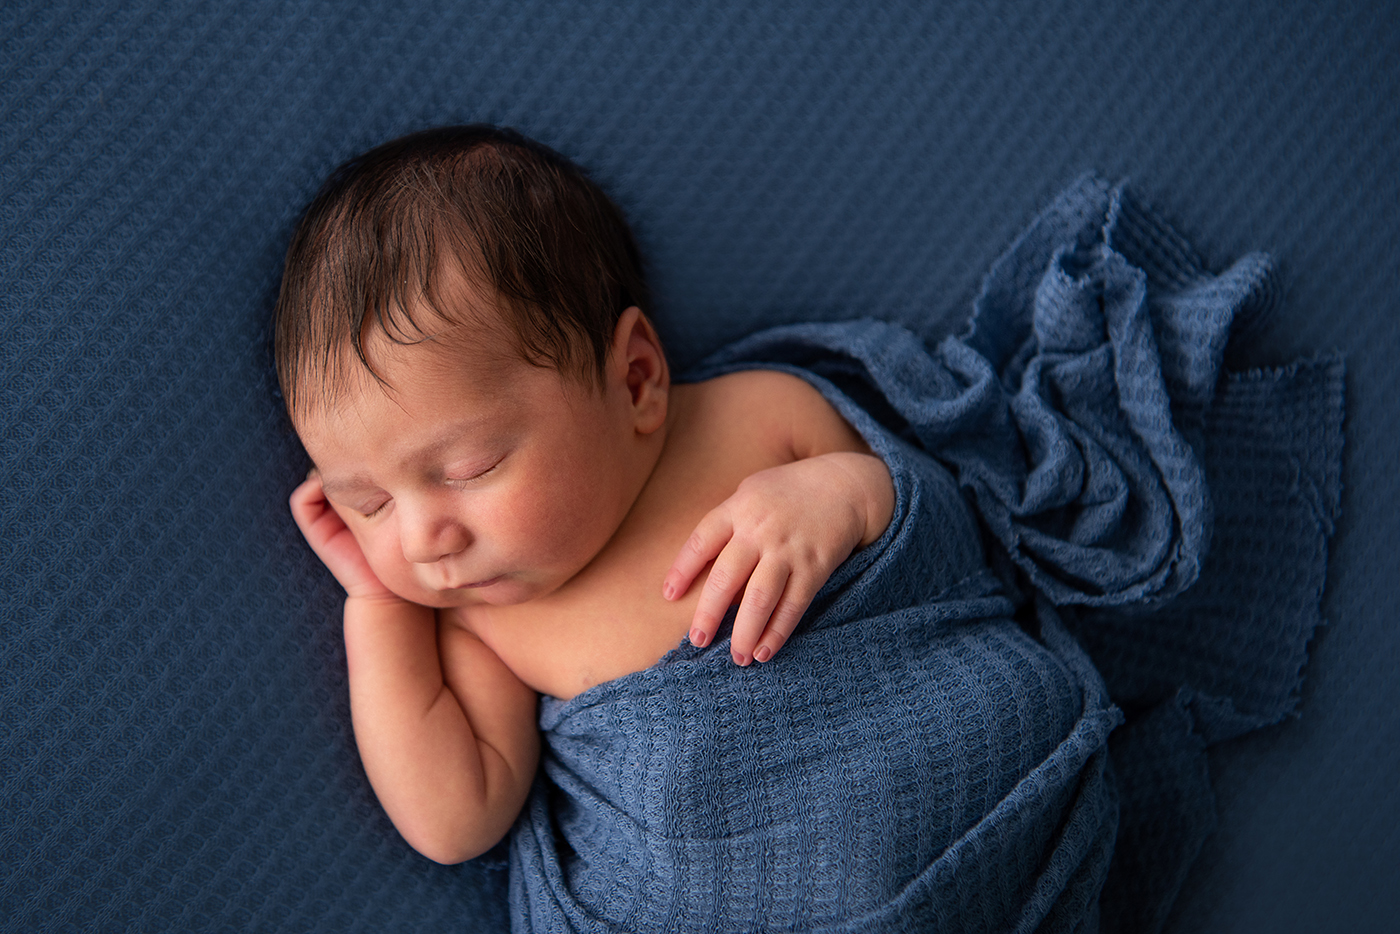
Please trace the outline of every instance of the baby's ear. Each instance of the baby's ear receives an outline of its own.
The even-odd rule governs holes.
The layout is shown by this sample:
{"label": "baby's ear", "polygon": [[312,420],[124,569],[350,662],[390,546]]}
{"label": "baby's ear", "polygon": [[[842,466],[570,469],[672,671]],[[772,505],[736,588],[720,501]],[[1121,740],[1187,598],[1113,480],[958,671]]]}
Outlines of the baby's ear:
{"label": "baby's ear", "polygon": [[649,319],[634,305],[624,311],[618,322],[614,336],[611,371],[621,378],[629,394],[636,429],[643,434],[648,434],[660,428],[665,421],[669,391],[669,368],[658,336]]}

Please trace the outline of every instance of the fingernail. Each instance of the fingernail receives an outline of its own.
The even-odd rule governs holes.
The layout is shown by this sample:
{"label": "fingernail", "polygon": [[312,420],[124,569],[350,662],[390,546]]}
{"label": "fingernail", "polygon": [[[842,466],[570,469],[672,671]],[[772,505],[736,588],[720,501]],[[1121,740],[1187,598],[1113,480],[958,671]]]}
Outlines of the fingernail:
{"label": "fingernail", "polygon": [[732,657],[735,664],[746,667],[750,662],[749,657],[740,653],[732,653]]}
{"label": "fingernail", "polygon": [[691,630],[689,634],[689,638],[693,645],[701,648],[705,647],[707,641],[705,632],[697,628]]}
{"label": "fingernail", "polygon": [[674,591],[673,585],[668,581],[663,584],[663,598],[669,601],[673,599]]}
{"label": "fingernail", "polygon": [[771,657],[772,653],[768,646],[764,645],[759,647],[754,654],[754,659],[761,663],[768,661]]}

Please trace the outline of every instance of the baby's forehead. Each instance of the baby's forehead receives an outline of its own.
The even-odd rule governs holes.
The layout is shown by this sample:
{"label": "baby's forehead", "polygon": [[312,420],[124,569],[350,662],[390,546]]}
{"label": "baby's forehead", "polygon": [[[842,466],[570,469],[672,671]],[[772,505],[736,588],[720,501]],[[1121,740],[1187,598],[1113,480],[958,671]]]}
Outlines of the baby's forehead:
{"label": "baby's forehead", "polygon": [[450,420],[454,429],[468,430],[482,410],[478,397],[462,393],[463,382],[438,381],[430,368],[405,365],[408,355],[403,359],[383,364],[376,375],[356,362],[344,363],[335,382],[323,379],[309,386],[293,419],[298,436],[318,467],[326,468],[328,460],[343,465],[371,459],[375,454],[423,447],[436,437],[444,436]]}
{"label": "baby's forehead", "polygon": [[442,302],[423,299],[406,312],[395,309],[389,314],[370,318],[357,341],[343,340],[318,358],[304,360],[301,375],[318,388],[319,393],[335,396],[343,391],[396,382],[393,376],[416,371],[447,373],[468,369],[480,379],[491,379],[495,373],[523,355],[509,321],[489,306],[456,302],[451,315],[438,309]]}
{"label": "baby's forehead", "polygon": [[348,347],[316,367],[307,366],[301,374],[301,391],[292,417],[298,432],[304,439],[309,431],[353,431],[366,411],[383,409],[386,405],[400,408],[405,423],[425,412],[449,409],[468,416],[475,407],[497,408],[512,400],[523,402],[548,397],[574,405],[603,401],[597,386],[577,374],[561,370],[550,362],[530,359],[507,328],[453,326],[410,341],[380,333],[368,335],[362,343],[363,359]]}
{"label": "baby's forehead", "polygon": [[319,367],[307,367],[302,374],[303,392],[297,415],[320,422],[333,422],[353,415],[366,401],[393,400],[407,392],[430,390],[435,383],[445,392],[464,381],[487,392],[509,385],[512,353],[489,338],[477,341],[437,335],[412,342],[396,341],[380,335],[365,338],[362,359],[349,346]]}

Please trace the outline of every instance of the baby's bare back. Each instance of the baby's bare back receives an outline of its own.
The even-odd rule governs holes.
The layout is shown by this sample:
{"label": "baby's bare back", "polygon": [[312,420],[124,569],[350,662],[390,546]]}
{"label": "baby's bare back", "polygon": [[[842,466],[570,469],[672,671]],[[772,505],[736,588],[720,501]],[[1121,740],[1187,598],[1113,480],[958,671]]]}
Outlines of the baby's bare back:
{"label": "baby's bare back", "polygon": [[815,389],[796,377],[769,371],[748,371],[672,388],[665,447],[648,482],[616,534],[587,567],[557,591],[528,603],[499,607],[478,605],[445,612],[450,620],[473,631],[527,686],[565,700],[595,685],[653,665],[681,642],[689,629],[704,579],[698,580],[680,600],[663,599],[662,580],[683,544],[705,514],[729,497],[746,476],[799,459],[793,445],[794,422],[831,423],[834,430],[853,433]]}

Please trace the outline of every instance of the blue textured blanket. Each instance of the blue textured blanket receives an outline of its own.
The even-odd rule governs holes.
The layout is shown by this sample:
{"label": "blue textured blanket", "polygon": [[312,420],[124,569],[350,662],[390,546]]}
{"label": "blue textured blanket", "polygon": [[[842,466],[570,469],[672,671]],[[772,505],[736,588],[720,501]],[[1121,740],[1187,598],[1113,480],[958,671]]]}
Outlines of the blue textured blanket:
{"label": "blue textured blanket", "polygon": [[[1214,817],[1202,751],[1207,743],[1279,719],[1291,709],[1325,571],[1325,540],[1336,514],[1342,372],[1336,359],[1233,378],[1222,369],[1232,328],[1258,324],[1273,300],[1269,258],[1252,253],[1220,275],[1207,275],[1181,238],[1121,191],[1086,177],[1059,197],[990,272],[969,333],[930,350],[912,333],[878,322],[785,327],[753,336],[711,357],[692,378],[757,366],[795,371],[817,385],[890,466],[898,500],[889,530],[837,570],[782,653],[765,666],[734,667],[725,638],[702,650],[684,643],[655,666],[562,701],[543,699],[544,767],[510,841],[512,921],[516,931],[1092,930],[1109,926],[1149,930],[1159,924]],[[1211,538],[1232,543],[1227,563],[1211,559]]]}

